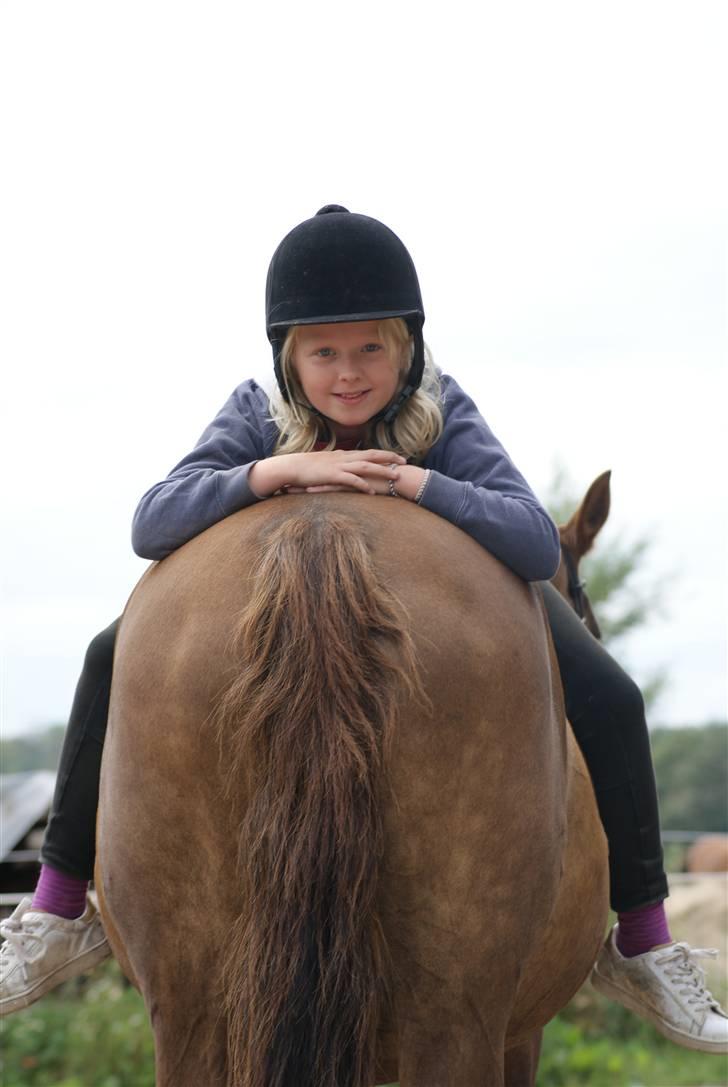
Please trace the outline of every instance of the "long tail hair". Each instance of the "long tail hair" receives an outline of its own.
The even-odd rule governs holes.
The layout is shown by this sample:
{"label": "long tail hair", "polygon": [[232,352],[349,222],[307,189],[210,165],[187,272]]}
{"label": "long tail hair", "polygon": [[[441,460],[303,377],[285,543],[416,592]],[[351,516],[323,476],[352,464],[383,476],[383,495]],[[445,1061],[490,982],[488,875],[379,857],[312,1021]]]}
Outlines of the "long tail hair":
{"label": "long tail hair", "polygon": [[253,575],[254,590],[235,637],[239,671],[216,715],[231,794],[246,782],[247,805],[240,827],[239,875],[244,904],[232,942],[223,978],[229,1034],[229,1087],[369,1087],[374,1081],[375,1032],[385,992],[386,948],[376,908],[377,876],[383,841],[381,803],[387,747],[403,692],[420,692],[413,645],[400,605],[380,581],[356,521],[317,505],[278,523],[267,534]]}

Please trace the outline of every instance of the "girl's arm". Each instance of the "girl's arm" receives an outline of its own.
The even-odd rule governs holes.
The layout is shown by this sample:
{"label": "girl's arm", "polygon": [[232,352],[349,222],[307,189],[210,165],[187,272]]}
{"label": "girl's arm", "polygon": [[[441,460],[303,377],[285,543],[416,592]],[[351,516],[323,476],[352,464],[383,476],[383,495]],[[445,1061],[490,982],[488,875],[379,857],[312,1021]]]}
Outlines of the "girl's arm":
{"label": "girl's arm", "polygon": [[236,389],[201,437],[194,449],[170,473],[166,479],[156,484],[145,493],[139,503],[133,519],[132,542],[135,552],[146,559],[161,559],[228,515],[259,500],[247,481],[250,471],[258,459],[270,456],[276,439],[277,430],[268,417],[268,397],[254,381],[246,381]]}
{"label": "girl's arm", "polygon": [[154,485],[141,499],[133,519],[132,541],[135,552],[144,558],[159,560],[229,515],[270,495],[288,484],[299,490],[353,489],[374,495],[376,485],[385,490],[389,480],[397,477],[392,464],[405,465],[404,457],[382,450],[332,451],[271,456],[279,432],[269,417],[267,396],[254,381],[248,381],[238,387],[206,430],[193,450],[160,482]]}
{"label": "girl's arm", "polygon": [[560,541],[556,527],[506,453],[471,400],[450,376],[442,376],[445,422],[443,434],[424,461],[424,467],[431,470],[420,504],[457,525],[525,580],[548,580],[556,571],[560,558]]}

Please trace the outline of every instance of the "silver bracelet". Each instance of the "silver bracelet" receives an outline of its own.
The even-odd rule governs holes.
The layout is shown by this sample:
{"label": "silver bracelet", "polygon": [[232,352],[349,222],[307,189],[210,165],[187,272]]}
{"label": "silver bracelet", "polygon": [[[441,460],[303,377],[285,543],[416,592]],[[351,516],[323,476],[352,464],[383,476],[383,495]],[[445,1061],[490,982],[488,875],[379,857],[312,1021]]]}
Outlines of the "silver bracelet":
{"label": "silver bracelet", "polygon": [[[399,497],[399,495],[395,488],[395,481],[390,478],[388,482],[388,487],[389,495],[393,497]],[[390,464],[390,470],[394,470],[400,466],[396,464]]]}
{"label": "silver bracelet", "polygon": [[414,498],[414,502],[418,504],[420,503],[429,479],[431,471],[430,469],[426,469],[420,485]]}

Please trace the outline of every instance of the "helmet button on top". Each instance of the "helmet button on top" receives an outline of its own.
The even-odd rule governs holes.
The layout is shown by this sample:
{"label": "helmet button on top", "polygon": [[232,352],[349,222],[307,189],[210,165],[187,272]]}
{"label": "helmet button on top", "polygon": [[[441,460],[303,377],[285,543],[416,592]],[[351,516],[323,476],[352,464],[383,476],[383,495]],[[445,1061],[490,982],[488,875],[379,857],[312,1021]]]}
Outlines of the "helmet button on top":
{"label": "helmet button on top", "polygon": [[349,210],[342,206],[334,204],[329,204],[318,210],[316,214],[318,216],[333,213],[344,213],[349,214]]}

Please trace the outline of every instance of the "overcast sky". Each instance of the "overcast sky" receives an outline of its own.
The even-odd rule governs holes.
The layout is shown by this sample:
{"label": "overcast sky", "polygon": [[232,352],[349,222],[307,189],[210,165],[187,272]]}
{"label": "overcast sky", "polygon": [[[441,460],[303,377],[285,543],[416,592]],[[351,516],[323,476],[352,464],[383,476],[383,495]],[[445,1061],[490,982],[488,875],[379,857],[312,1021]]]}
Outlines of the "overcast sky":
{"label": "overcast sky", "polygon": [[0,344],[3,367],[3,726],[7,735],[66,718],[86,643],[116,616],[146,564],[130,552],[129,525],[138,497],[188,451],[236,383],[252,375],[269,382],[270,354],[264,330],[263,291],[268,260],[284,233],[328,202],[381,218],[404,239],[418,266],[427,315],[425,334],[439,365],[463,383],[536,491],[544,493],[559,462],[582,491],[604,468],[612,468],[613,506],[608,533],[654,539],[645,578],[667,583],[667,611],[620,650],[639,680],[664,665],[670,681],[652,723],[697,723],[726,716],[726,97],[726,5],[722,3],[446,4],[434,15],[422,4],[140,2],[5,0],[0,6]]}

